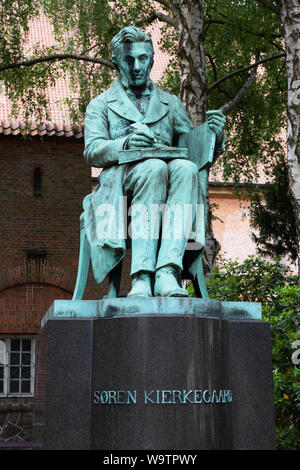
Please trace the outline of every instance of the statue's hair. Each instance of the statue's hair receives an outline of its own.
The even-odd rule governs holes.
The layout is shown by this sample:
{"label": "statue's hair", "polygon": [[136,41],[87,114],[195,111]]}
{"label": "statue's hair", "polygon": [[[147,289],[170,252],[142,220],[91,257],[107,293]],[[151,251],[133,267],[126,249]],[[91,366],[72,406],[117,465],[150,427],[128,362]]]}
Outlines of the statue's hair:
{"label": "statue's hair", "polygon": [[151,38],[138,28],[134,26],[129,26],[121,29],[118,34],[113,37],[111,44],[112,61],[116,66],[118,63],[118,59],[120,56],[120,50],[121,46],[125,43],[142,42],[149,43],[150,47],[151,54],[153,59],[154,52],[153,45]]}

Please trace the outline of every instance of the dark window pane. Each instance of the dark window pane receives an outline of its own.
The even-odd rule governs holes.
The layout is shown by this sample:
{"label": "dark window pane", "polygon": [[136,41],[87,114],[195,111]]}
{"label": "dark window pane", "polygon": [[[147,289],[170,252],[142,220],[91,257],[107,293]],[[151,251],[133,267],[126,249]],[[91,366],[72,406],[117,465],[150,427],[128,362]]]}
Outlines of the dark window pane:
{"label": "dark window pane", "polygon": [[4,381],[0,379],[0,393],[3,393],[4,391]]}
{"label": "dark window pane", "polygon": [[30,353],[31,349],[31,340],[29,339],[23,339],[22,342],[22,350],[25,351],[29,351]]}
{"label": "dark window pane", "polygon": [[31,361],[31,354],[29,353],[22,353],[22,365],[30,365]]}
{"label": "dark window pane", "polygon": [[21,392],[24,393],[30,393],[30,381],[28,380],[24,381],[22,381],[21,386]]}
{"label": "dark window pane", "polygon": [[19,393],[19,380],[10,380],[10,393]]}
{"label": "dark window pane", "polygon": [[30,367],[22,367],[21,371],[21,375],[22,379],[30,379]]}
{"label": "dark window pane", "polygon": [[3,379],[4,377],[4,367],[2,366],[0,366],[0,379]]}
{"label": "dark window pane", "polygon": [[39,195],[41,191],[42,177],[41,170],[40,168],[36,168],[34,171],[34,193],[35,195]]}
{"label": "dark window pane", "polygon": [[10,362],[12,365],[16,365],[20,364],[20,354],[18,353],[11,353],[10,356]]}
{"label": "dark window pane", "polygon": [[5,358],[5,342],[2,340],[0,340],[0,364],[2,363],[3,365]]}
{"label": "dark window pane", "polygon": [[20,368],[18,367],[10,367],[10,378],[13,379],[17,379],[19,378]]}
{"label": "dark window pane", "polygon": [[11,351],[19,351],[20,349],[20,340],[18,339],[12,339],[11,342]]}

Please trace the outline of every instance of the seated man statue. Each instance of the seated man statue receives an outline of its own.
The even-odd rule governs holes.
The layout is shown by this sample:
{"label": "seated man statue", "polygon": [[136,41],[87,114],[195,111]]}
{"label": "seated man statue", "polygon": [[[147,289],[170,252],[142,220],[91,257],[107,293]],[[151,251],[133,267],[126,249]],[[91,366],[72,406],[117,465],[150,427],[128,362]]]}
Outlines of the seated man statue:
{"label": "seated man statue", "polygon": [[[182,237],[170,236],[170,218],[166,221],[162,212],[155,220],[157,237],[151,236],[149,216],[152,206],[191,206],[194,218],[196,204],[204,204],[197,165],[186,158],[171,158],[167,151],[174,150],[180,136],[191,131],[194,127],[188,117],[181,101],[175,96],[163,91],[154,85],[149,76],[153,63],[153,46],[150,37],[136,27],[125,27],[112,39],[112,59],[119,76],[109,89],[92,100],[87,107],[85,121],[85,143],[84,156],[90,166],[104,168],[100,175],[100,181],[84,205],[84,220],[87,238],[89,245],[94,276],[99,284],[125,255],[127,223],[122,216],[126,210],[126,198],[130,197],[131,207],[143,207],[147,209],[145,214],[138,219],[149,236],[132,237],[132,251],[131,268],[132,288],[127,296],[188,296],[187,291],[183,289],[178,281],[183,267],[183,258],[189,238],[187,234],[194,224],[192,218]],[[211,111],[207,121],[209,126],[216,134],[215,152],[223,152],[225,115],[218,111]],[[137,155],[135,159],[125,163],[120,157],[125,151]],[[205,236],[202,232],[198,237],[203,247]],[[149,149],[150,156],[144,157]]]}

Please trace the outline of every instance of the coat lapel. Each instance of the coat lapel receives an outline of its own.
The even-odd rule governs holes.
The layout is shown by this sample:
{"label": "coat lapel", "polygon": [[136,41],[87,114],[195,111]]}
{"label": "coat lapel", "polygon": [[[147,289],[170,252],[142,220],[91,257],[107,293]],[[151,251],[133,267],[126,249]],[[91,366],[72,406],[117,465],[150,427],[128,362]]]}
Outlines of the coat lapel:
{"label": "coat lapel", "polygon": [[142,122],[146,124],[153,123],[158,121],[167,114],[169,110],[168,101],[153,83],[153,90],[152,90],[148,109],[145,117],[140,113],[127,95],[118,78],[107,92],[107,103],[110,109],[112,109],[115,113],[129,121],[136,122]]}
{"label": "coat lapel", "polygon": [[145,117],[143,121],[146,124],[157,122],[167,114],[169,110],[168,102],[159,91],[159,90],[154,84],[152,91],[148,109]]}
{"label": "coat lapel", "polygon": [[139,122],[143,121],[144,117],[143,116],[134,105],[127,95],[125,91],[120,83],[119,79],[117,79],[107,93],[107,101],[108,107],[114,111],[115,113],[129,121],[135,122]]}

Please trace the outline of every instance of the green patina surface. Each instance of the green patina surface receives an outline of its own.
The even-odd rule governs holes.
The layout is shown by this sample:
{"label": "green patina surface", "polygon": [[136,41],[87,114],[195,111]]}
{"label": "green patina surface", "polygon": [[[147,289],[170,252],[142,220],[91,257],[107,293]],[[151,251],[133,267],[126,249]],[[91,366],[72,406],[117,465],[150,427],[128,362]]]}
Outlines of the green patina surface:
{"label": "green patina surface", "polygon": [[[207,173],[214,156],[224,151],[224,132],[225,116],[219,111],[210,111],[206,122],[197,128],[193,126],[181,101],[176,97],[156,87],[149,77],[154,59],[151,39],[136,27],[125,27],[112,40],[112,58],[119,76],[110,88],[90,102],[86,110],[85,125],[85,143],[84,156],[90,166],[103,168],[98,184],[92,193],[85,198],[83,219],[95,280],[100,284],[123,258],[126,252],[127,224],[122,216],[126,209],[124,199],[130,198],[131,207],[145,207],[145,215],[140,215],[137,223],[146,231],[146,237],[132,237],[132,252],[131,273],[133,284],[129,297],[151,297],[188,296],[187,291],[180,286],[180,273],[185,270],[193,280],[197,273],[197,265],[205,249]],[[180,208],[181,219],[176,216],[173,229],[169,220],[164,215],[155,220],[155,231],[162,234],[160,240],[152,236],[153,226],[150,230],[149,214],[154,205]],[[184,267],[184,257],[188,241],[197,243],[198,249]],[[191,218],[186,222],[184,210],[187,206],[191,208]],[[200,223],[196,216],[199,205],[203,208]],[[174,233],[179,228],[181,236],[177,238]]]}
{"label": "green patina surface", "polygon": [[48,320],[73,318],[78,319],[88,318],[92,319],[141,315],[176,315],[217,318],[224,320],[261,320],[261,304],[252,302],[223,302],[213,299],[180,298],[176,297],[164,298],[147,298],[127,298],[105,299],[97,301],[79,300],[75,301],[69,300],[55,300],[47,312],[42,321],[42,328],[46,324]]}

